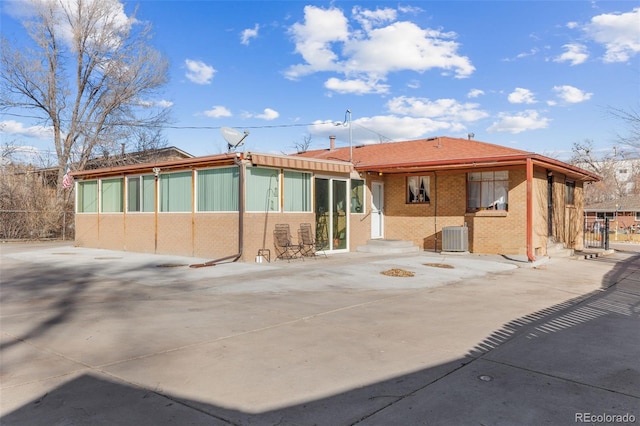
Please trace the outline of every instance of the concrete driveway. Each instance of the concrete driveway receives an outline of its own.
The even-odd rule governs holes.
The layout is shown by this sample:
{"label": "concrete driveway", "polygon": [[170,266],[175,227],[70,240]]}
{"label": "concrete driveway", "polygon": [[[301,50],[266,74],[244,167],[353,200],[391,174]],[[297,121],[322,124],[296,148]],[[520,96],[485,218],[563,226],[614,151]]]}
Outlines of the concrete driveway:
{"label": "concrete driveway", "polygon": [[[0,274],[0,421],[3,425],[98,424],[308,425],[393,424],[574,424],[580,415],[626,416],[640,423],[640,260],[629,253],[588,260],[553,259],[534,268],[493,256],[442,256],[431,253],[386,257],[353,253],[290,263],[228,264],[194,270],[185,265],[203,260],[75,248],[71,245],[3,244]],[[379,273],[394,268],[414,272],[414,277],[389,277]]]}

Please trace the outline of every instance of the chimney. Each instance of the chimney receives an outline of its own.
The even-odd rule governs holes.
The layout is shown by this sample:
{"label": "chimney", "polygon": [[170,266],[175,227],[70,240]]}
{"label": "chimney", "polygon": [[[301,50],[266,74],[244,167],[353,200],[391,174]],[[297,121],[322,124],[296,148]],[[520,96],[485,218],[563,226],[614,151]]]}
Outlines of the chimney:
{"label": "chimney", "polygon": [[330,151],[336,150],[335,149],[335,144],[336,136],[331,136],[329,137],[330,141]]}

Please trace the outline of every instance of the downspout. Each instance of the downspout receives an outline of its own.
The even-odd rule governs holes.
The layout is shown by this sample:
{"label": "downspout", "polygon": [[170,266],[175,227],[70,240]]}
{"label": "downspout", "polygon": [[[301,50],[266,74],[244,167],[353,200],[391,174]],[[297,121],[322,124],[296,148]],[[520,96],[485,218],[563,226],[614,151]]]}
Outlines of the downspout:
{"label": "downspout", "polygon": [[242,256],[243,252],[244,216],[245,205],[244,194],[245,166],[241,158],[237,157],[235,160],[235,164],[239,167],[239,176],[238,193],[239,201],[238,228],[238,253],[203,263],[190,265],[191,268],[198,268],[212,266],[216,266],[219,262],[228,261],[235,262]]}
{"label": "downspout", "polygon": [[158,247],[158,215],[160,207],[159,198],[159,177],[160,169],[156,167],[153,168],[154,176],[154,198],[155,202],[154,211],[154,253],[158,254],[157,253]]}
{"label": "downspout", "polygon": [[438,172],[434,172],[434,186],[435,190],[434,197],[434,252],[437,252],[438,243],[437,230],[437,220],[438,206],[437,202],[438,198],[437,173]]}
{"label": "downspout", "polygon": [[533,251],[533,163],[531,157],[526,158],[526,252],[528,261],[532,262],[536,260]]}

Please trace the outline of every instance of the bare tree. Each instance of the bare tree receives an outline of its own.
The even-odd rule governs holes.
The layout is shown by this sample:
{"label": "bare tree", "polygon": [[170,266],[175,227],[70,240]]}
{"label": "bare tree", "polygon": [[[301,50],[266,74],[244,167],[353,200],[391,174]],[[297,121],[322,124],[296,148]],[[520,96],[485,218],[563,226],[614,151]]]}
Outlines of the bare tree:
{"label": "bare tree", "polygon": [[[68,165],[73,161],[81,170],[97,147],[116,150],[129,139],[132,129],[160,127],[167,119],[168,109],[154,104],[151,99],[168,80],[168,63],[162,55],[147,44],[150,37],[150,26],[140,24],[134,16],[126,17],[121,3],[117,0],[30,0],[30,16],[24,19],[23,25],[31,40],[30,46],[11,43],[3,37],[0,64],[0,108],[31,111],[53,130],[53,139],[57,160],[57,182],[61,182]],[[60,208],[64,202],[64,190],[57,184],[56,200]]]}
{"label": "bare tree", "polygon": [[626,110],[618,108],[610,107],[609,112],[628,126],[628,131],[626,135],[620,135],[619,138],[622,143],[638,150],[640,150],[640,112],[635,109]]}
{"label": "bare tree", "polygon": [[310,148],[312,141],[312,135],[308,134],[304,136],[302,141],[298,142],[294,142],[294,149],[295,147],[297,153],[301,153],[305,152]]}
{"label": "bare tree", "polygon": [[[622,198],[628,195],[633,191],[637,189],[634,183],[638,179],[640,171],[637,159],[632,158],[628,152],[615,146],[608,152],[598,154],[594,148],[593,140],[586,140],[582,142],[574,143],[572,150],[573,154],[570,163],[594,172],[602,178],[601,181],[586,186],[584,196],[586,204]],[[619,173],[624,169],[626,173]]]}

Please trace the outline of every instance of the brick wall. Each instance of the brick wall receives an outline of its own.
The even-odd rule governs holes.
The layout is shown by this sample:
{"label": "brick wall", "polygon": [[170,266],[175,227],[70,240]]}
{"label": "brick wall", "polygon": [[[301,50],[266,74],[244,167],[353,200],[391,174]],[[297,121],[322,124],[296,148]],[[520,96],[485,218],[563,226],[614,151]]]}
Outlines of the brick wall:
{"label": "brick wall", "polygon": [[474,240],[473,251],[480,253],[509,254],[526,254],[526,229],[527,220],[526,209],[527,205],[526,201],[527,195],[526,172],[525,167],[513,168],[509,170],[509,202],[507,215],[499,216],[501,212],[494,212],[482,211],[475,214],[473,218],[474,226]]}
{"label": "brick wall", "polygon": [[448,226],[462,226],[466,224],[469,228],[470,250],[476,253],[491,253],[522,254],[526,252],[526,176],[524,168],[510,168],[509,173],[510,182],[509,189],[509,209],[508,213],[489,211],[466,213],[466,173],[441,172],[425,174],[430,177],[430,203],[406,203],[406,176],[385,175],[385,238],[409,240],[425,250],[442,250],[442,228]]}
{"label": "brick wall", "polygon": [[155,252],[155,213],[127,213],[125,217],[125,222],[124,245],[120,250],[124,250],[136,252],[151,253]]}
{"label": "brick wall", "polygon": [[[466,213],[466,173],[448,172],[429,173],[430,179],[430,203],[407,203],[406,175],[364,175],[366,181],[365,210],[362,214],[350,214],[350,250],[354,251],[371,237],[371,185],[374,180],[384,182],[384,238],[408,240],[425,250],[442,250],[442,227],[468,225],[470,250],[476,253],[526,254],[526,173],[524,167],[509,168],[509,201],[508,212],[492,211]],[[161,213],[157,215],[157,244],[155,232],[156,214],[122,214],[77,214],[75,218],[77,244],[81,246],[151,253],[171,254],[214,259],[235,254],[238,250],[238,213]],[[300,223],[309,222],[315,230],[315,213],[246,213],[244,217],[244,247],[242,260],[252,262],[261,248],[270,249],[273,256],[273,232],[276,223],[288,223],[295,242]],[[554,184],[556,212],[554,223],[559,235],[576,248],[581,248],[581,238],[583,192],[582,183],[576,182],[576,201],[574,206],[564,206],[564,181],[557,180]],[[533,244],[537,255],[546,254],[547,230],[547,191],[546,170],[535,168],[533,192],[534,233]]]}
{"label": "brick wall", "polygon": [[292,239],[294,243],[298,243],[298,230],[301,223],[311,223],[313,231],[315,228],[315,214],[310,212],[308,213],[274,213],[272,212],[267,214],[263,213],[249,213],[245,214],[244,225],[244,247],[242,260],[249,262],[254,261],[259,249],[265,248],[270,250],[272,262],[275,258],[273,233],[276,224],[289,224]]}
{"label": "brick wall", "polygon": [[193,250],[194,256],[212,260],[233,255],[238,252],[238,213],[197,213],[194,217],[194,246]]}
{"label": "brick wall", "polygon": [[99,241],[97,247],[100,248],[110,250],[121,250],[124,239],[124,215],[122,214],[104,213],[99,215]]}
{"label": "brick wall", "polygon": [[157,218],[158,222],[157,235],[157,253],[184,256],[194,256],[193,241],[192,213],[160,213]]}

